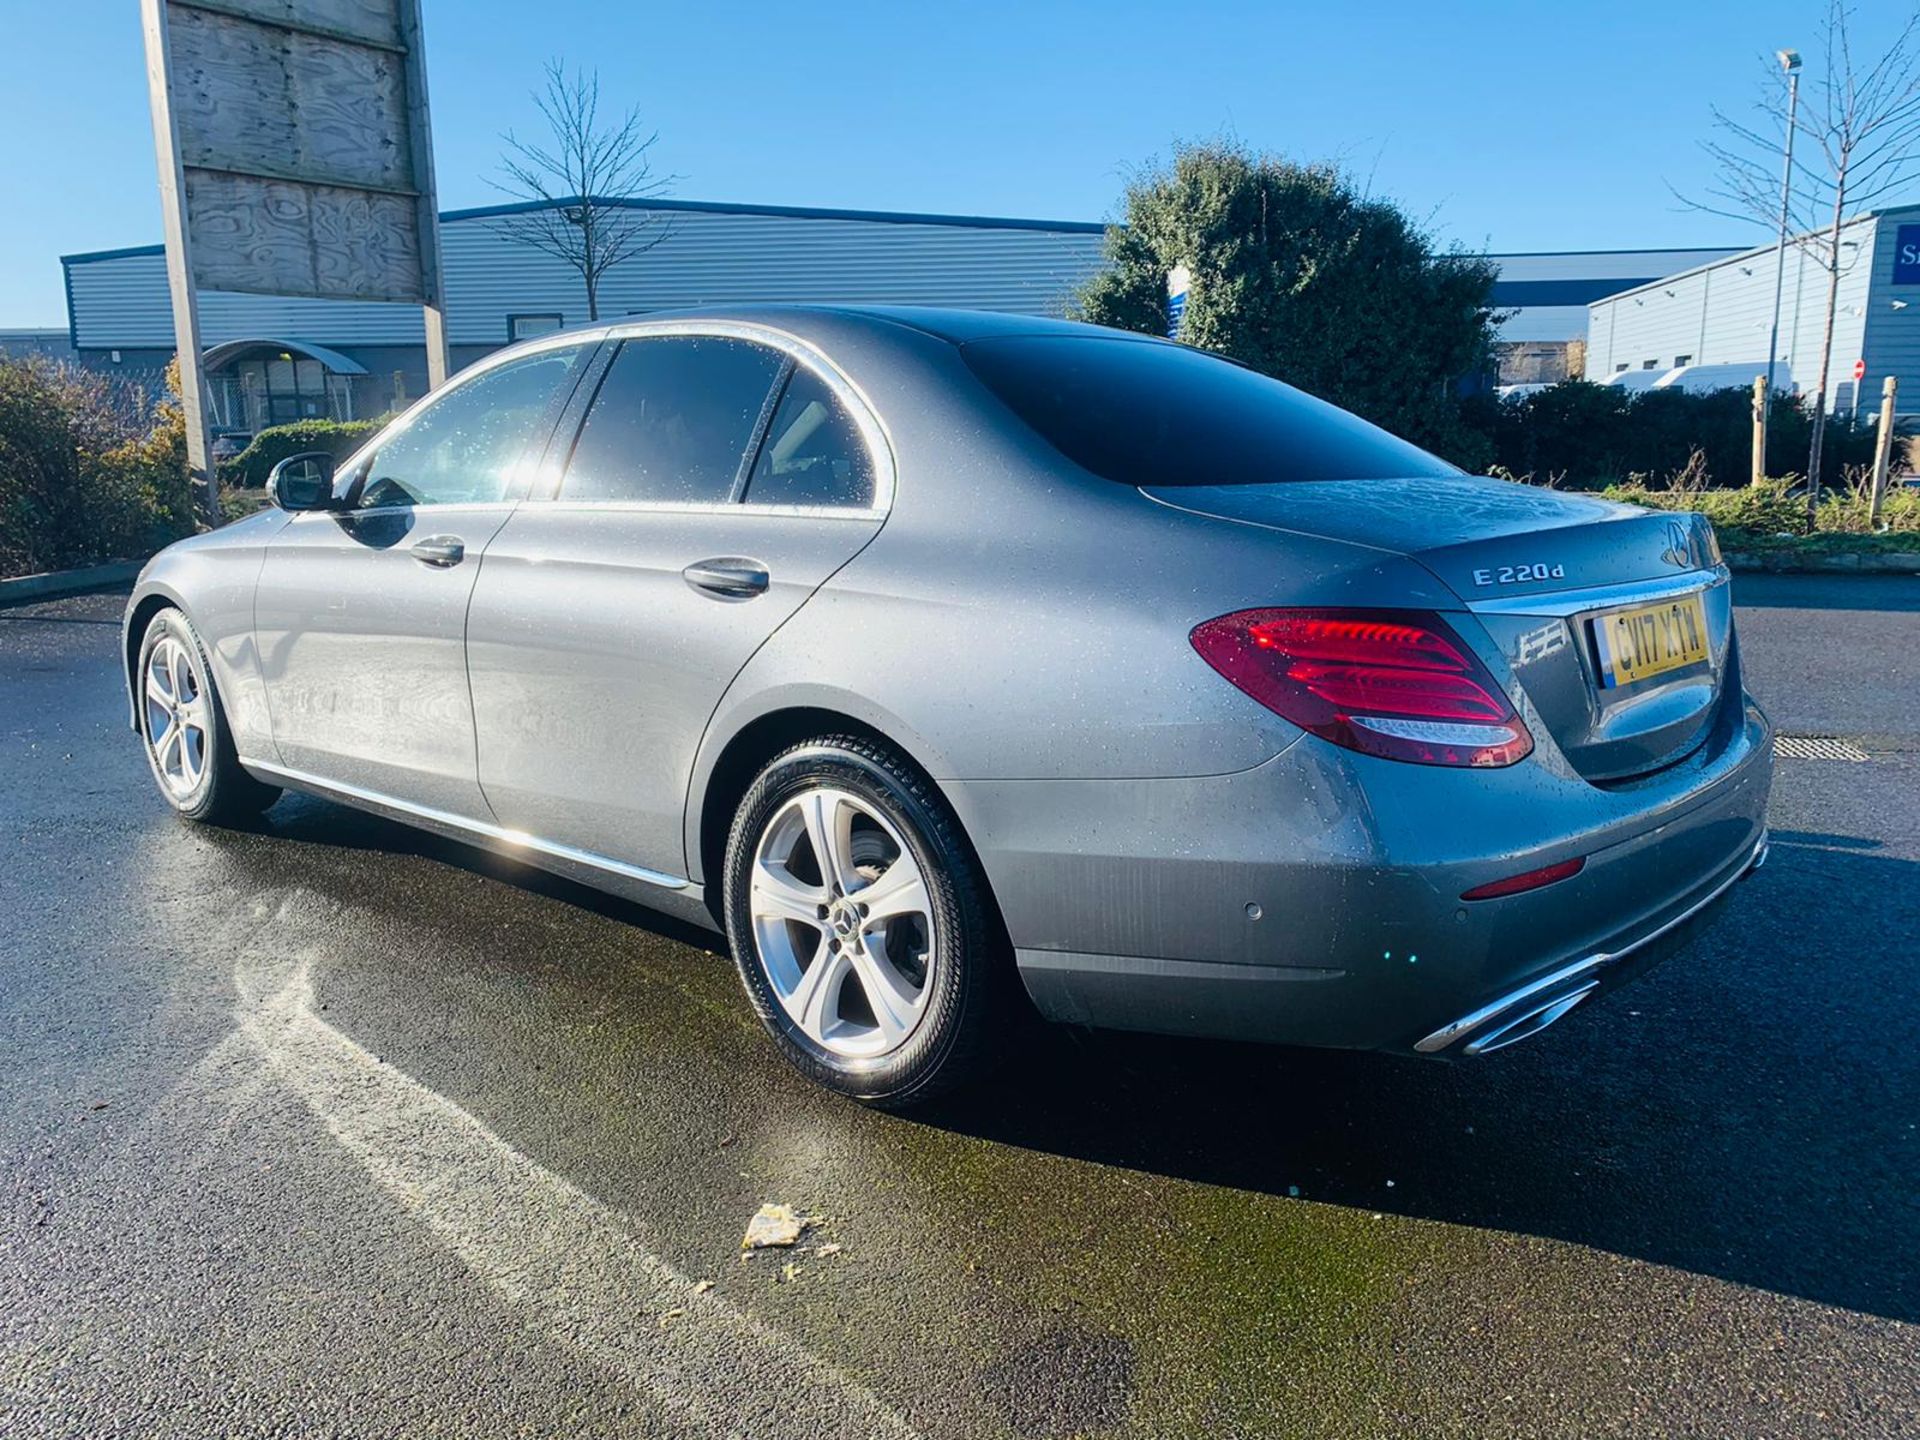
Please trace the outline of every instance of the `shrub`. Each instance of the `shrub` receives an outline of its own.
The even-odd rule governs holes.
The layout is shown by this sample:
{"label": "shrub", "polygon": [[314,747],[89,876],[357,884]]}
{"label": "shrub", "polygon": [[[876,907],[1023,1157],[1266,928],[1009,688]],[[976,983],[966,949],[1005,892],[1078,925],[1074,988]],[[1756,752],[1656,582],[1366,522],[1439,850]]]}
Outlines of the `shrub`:
{"label": "shrub", "polygon": [[38,358],[0,361],[0,575],[16,575],[144,556],[194,527],[186,465],[184,427],[179,406],[168,400],[150,408],[146,429],[135,417],[147,408],[101,377]]}
{"label": "shrub", "polygon": [[[1804,493],[1796,493],[1797,477],[1732,489],[1707,489],[1681,484],[1658,488],[1640,484],[1613,486],[1604,491],[1607,498],[1657,509],[1697,511],[1706,515],[1718,530],[1738,544],[1785,535],[1807,535]],[[1865,537],[1875,533],[1870,523],[1870,488],[1867,472],[1856,472],[1840,487],[1824,493],[1816,518],[1813,534]],[[1881,526],[1896,535],[1920,535],[1920,492],[1891,488],[1883,503]]]}
{"label": "shrub", "polygon": [[1080,316],[1095,323],[1164,335],[1168,273],[1183,264],[1193,275],[1179,338],[1307,390],[1472,469],[1482,469],[1492,458],[1485,433],[1463,421],[1460,387],[1492,373],[1494,267],[1482,257],[1441,250],[1403,210],[1374,197],[1331,166],[1306,166],[1220,142],[1179,148],[1171,166],[1149,171],[1127,188],[1125,226],[1108,230],[1107,265],[1080,293]]}
{"label": "shrub", "polygon": [[[1711,485],[1746,485],[1751,469],[1751,396],[1740,388],[1697,394],[1670,388],[1635,392],[1582,380],[1571,380],[1473,412],[1491,435],[1496,464],[1504,472],[1584,488],[1618,484],[1636,477],[1671,475],[1692,465]],[[1769,417],[1769,473],[1785,474],[1804,469],[1813,423],[1809,409],[1797,400],[1777,397]],[[1839,485],[1849,469],[1872,463],[1873,429],[1835,416],[1829,419],[1823,459],[1823,486]]]}
{"label": "shrub", "polygon": [[358,449],[384,422],[384,418],[362,421],[304,420],[262,429],[242,452],[220,466],[224,484],[256,488],[264,485],[274,465],[293,455],[313,451],[324,451],[340,461]]}
{"label": "shrub", "polygon": [[1792,481],[1782,479],[1729,489],[1703,489],[1686,484],[1657,489],[1643,484],[1613,486],[1604,491],[1606,498],[1656,509],[1694,511],[1707,515],[1718,531],[1801,534],[1805,529],[1805,499],[1792,493]]}

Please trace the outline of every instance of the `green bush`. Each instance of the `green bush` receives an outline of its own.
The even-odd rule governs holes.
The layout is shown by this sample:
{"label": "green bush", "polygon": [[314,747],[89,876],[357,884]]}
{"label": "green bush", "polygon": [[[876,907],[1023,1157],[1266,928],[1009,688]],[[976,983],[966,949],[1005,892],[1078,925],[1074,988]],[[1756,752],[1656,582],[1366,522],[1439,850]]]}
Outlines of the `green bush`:
{"label": "green bush", "polygon": [[169,400],[149,409],[98,376],[36,358],[0,361],[0,575],[20,575],[143,556],[193,529],[193,511],[185,461],[185,433],[180,408]]}
{"label": "green bush", "polygon": [[[1794,481],[1770,480],[1761,484],[1731,489],[1703,489],[1683,482],[1659,489],[1640,484],[1609,487],[1604,493],[1607,498],[1657,509],[1695,511],[1707,515],[1730,548],[1762,548],[1781,537],[1808,538],[1804,493],[1794,493]],[[1869,542],[1863,548],[1913,548],[1910,542],[1920,538],[1920,491],[1892,488],[1883,500],[1880,528],[1899,539],[1889,540],[1872,527],[1870,488],[1857,477],[1852,484],[1824,493],[1810,538],[1832,539],[1846,548],[1858,548],[1854,542]]]}
{"label": "green bush", "polygon": [[223,484],[255,488],[264,486],[273,466],[293,455],[319,450],[331,454],[336,461],[345,459],[385,423],[383,419],[359,421],[304,420],[262,429],[245,449],[219,467]]}
{"label": "green bush", "polygon": [[1791,493],[1791,482],[1771,479],[1761,484],[1728,489],[1700,489],[1685,484],[1656,489],[1643,484],[1612,486],[1604,491],[1606,498],[1656,509],[1702,512],[1711,520],[1718,532],[1801,533],[1805,531],[1805,498]]}
{"label": "green bush", "polygon": [[1119,328],[1165,334],[1167,274],[1182,264],[1193,274],[1179,337],[1322,397],[1473,470],[1483,469],[1493,457],[1484,431],[1463,421],[1460,386],[1492,375],[1494,266],[1483,257],[1440,249],[1413,218],[1330,166],[1299,164],[1224,142],[1179,147],[1170,166],[1152,169],[1127,188],[1125,226],[1108,230],[1105,267],[1078,297],[1082,319]]}
{"label": "green bush", "polygon": [[[1504,473],[1579,488],[1592,488],[1692,470],[1697,479],[1716,486],[1745,486],[1751,474],[1751,396],[1740,388],[1697,394],[1671,389],[1632,392],[1583,380],[1569,380],[1529,395],[1478,404],[1468,413],[1492,438],[1496,466]],[[1768,471],[1776,475],[1804,473],[1812,431],[1812,415],[1802,402],[1777,397],[1769,416]],[[1840,485],[1850,470],[1871,465],[1874,441],[1872,426],[1829,418],[1822,465],[1824,486]]]}

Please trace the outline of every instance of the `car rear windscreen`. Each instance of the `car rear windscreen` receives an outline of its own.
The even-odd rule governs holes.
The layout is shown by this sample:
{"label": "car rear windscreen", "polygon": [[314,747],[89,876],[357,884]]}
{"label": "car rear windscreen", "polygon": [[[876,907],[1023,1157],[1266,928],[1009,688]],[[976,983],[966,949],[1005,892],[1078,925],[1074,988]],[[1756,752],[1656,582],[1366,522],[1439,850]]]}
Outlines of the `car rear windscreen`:
{"label": "car rear windscreen", "polygon": [[1184,347],[1116,338],[1049,335],[997,337],[963,344],[960,354],[985,386],[1067,458],[1098,476],[1133,487],[1208,486],[1296,481],[1418,477],[1461,474],[1455,466],[1339,408],[1234,363]]}

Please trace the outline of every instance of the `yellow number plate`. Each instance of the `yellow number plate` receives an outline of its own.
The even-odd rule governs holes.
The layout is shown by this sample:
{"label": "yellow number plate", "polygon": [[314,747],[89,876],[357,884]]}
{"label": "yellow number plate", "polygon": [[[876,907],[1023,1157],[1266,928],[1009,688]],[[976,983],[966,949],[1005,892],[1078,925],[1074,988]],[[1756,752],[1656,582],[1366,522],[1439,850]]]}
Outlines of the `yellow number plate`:
{"label": "yellow number plate", "polygon": [[1690,595],[1675,600],[1597,617],[1593,622],[1602,686],[1611,688],[1632,684],[1656,675],[1705,661],[1708,657],[1707,633],[1700,596]]}

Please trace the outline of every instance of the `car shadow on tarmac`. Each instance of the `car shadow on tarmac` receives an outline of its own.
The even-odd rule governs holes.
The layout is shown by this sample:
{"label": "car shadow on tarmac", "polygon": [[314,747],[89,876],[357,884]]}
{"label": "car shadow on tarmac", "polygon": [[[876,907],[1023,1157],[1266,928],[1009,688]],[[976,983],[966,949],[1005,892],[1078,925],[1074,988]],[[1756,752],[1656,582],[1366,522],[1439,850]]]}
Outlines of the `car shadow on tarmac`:
{"label": "car shadow on tarmac", "polygon": [[[1777,831],[1771,863],[1733,891],[1716,924],[1688,951],[1524,1046],[1461,1063],[1018,1026],[996,1075],[981,1087],[914,1117],[915,1122],[1032,1150],[1199,1183],[1571,1242],[1799,1297],[1907,1321],[1920,1320],[1920,1054],[1911,1020],[1920,1010],[1920,972],[1896,936],[1913,934],[1920,865],[1879,854],[1877,842],[1850,836]],[[720,940],[636,905],[427,833],[308,799],[280,804],[259,828],[278,839],[438,860],[711,951]],[[849,1128],[898,1123],[849,1109]]]}
{"label": "car shadow on tarmac", "polygon": [[1777,831],[1771,863],[1741,886],[1695,946],[1526,1045],[1463,1063],[1090,1034],[1035,1048],[991,1088],[952,1104],[936,1122],[989,1139],[1195,1181],[1567,1241],[1908,1322],[1920,1319],[1920,1058],[1912,1041],[1912,1017],[1920,1011],[1920,978],[1899,935],[1913,935],[1920,864],[1875,855],[1876,841]]}

